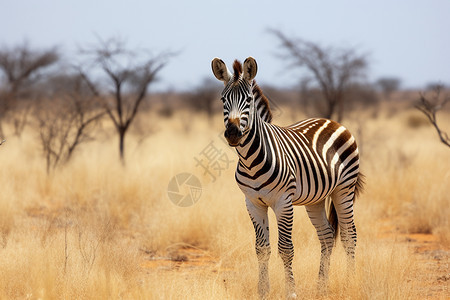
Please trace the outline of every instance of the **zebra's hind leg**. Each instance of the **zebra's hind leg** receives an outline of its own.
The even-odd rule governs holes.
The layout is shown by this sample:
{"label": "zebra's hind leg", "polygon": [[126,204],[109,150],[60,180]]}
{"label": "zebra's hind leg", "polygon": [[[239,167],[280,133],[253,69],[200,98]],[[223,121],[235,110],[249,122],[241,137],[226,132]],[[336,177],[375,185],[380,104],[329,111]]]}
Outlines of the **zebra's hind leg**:
{"label": "zebra's hind leg", "polygon": [[246,204],[248,212],[254,227],[256,238],[255,247],[258,261],[259,269],[258,292],[261,299],[267,299],[270,290],[270,286],[268,270],[268,265],[271,252],[270,248],[269,231],[268,215],[267,214],[268,207],[267,206],[255,204],[250,200],[246,197]]}
{"label": "zebra's hind leg", "polygon": [[355,228],[354,220],[353,205],[355,197],[354,189],[354,185],[344,187],[338,190],[332,195],[332,199],[335,207],[338,219],[339,224],[340,236],[343,246],[347,255],[347,259],[348,271],[353,273],[355,268],[355,251],[357,239],[356,226]]}
{"label": "zebra's hind leg", "polygon": [[335,230],[328,221],[326,212],[325,207],[325,201],[322,201],[316,204],[305,206],[306,210],[311,221],[317,232],[318,237],[321,245],[321,253],[319,273],[319,277],[318,288],[325,291],[328,289],[328,282],[330,263],[330,259],[335,242]]}
{"label": "zebra's hind leg", "polygon": [[285,271],[285,275],[286,293],[287,299],[296,299],[297,297],[295,289],[295,283],[292,268],[292,263],[294,255],[294,249],[292,241],[293,213],[293,207],[291,199],[285,199],[287,200],[278,202],[274,210],[277,219],[278,229],[278,250],[279,254],[283,261]]}

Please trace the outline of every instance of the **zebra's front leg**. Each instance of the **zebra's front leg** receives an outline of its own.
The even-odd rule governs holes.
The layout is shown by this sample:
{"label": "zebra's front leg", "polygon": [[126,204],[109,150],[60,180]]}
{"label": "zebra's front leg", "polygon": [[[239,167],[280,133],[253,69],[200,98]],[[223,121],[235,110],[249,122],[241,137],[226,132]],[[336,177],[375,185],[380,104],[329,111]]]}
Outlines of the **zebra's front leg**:
{"label": "zebra's front leg", "polygon": [[278,248],[279,254],[283,261],[285,271],[285,275],[286,293],[287,299],[294,299],[297,297],[295,289],[295,283],[292,268],[292,263],[294,255],[294,249],[292,239],[293,215],[293,207],[292,203],[290,199],[286,199],[285,201],[280,201],[278,205],[274,209],[276,215],[278,228]]}
{"label": "zebra's front leg", "polygon": [[248,212],[254,227],[256,238],[255,247],[258,261],[259,269],[258,292],[261,299],[267,299],[270,290],[270,286],[268,268],[269,260],[271,252],[270,248],[268,215],[267,214],[268,207],[263,205],[255,204],[250,200],[246,197],[246,204]]}

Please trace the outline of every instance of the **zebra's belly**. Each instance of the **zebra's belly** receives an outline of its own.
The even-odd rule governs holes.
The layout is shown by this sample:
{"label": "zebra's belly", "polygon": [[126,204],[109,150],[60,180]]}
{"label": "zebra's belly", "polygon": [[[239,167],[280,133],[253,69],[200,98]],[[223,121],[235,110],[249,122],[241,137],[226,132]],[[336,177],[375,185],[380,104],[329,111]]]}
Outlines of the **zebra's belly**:
{"label": "zebra's belly", "polygon": [[304,182],[301,178],[297,177],[296,188],[292,199],[293,205],[312,205],[318,203],[322,201],[332,194],[336,186],[336,180],[332,181],[329,179],[325,181],[310,181],[309,184],[304,184]]}
{"label": "zebra's belly", "polygon": [[[246,197],[256,204],[274,207],[272,206],[281,200],[291,199],[293,205],[312,205],[324,200],[333,192],[336,187],[338,180],[332,175],[326,172],[321,176],[313,176],[303,177],[294,170],[299,170],[299,168],[291,168],[285,173],[272,173],[268,172],[255,179],[250,178],[250,176],[239,175],[237,170],[236,177],[238,185]],[[274,178],[273,174],[277,174]]]}
{"label": "zebra's belly", "polygon": [[320,202],[327,198],[331,193],[330,191],[330,193],[326,193],[321,195],[307,195],[309,196],[301,195],[294,195],[293,200],[293,205],[299,206],[306,205],[312,205]]}
{"label": "zebra's belly", "polygon": [[322,185],[322,183],[308,186],[299,184],[298,181],[295,185],[287,186],[273,186],[269,185],[260,189],[258,185],[251,186],[251,182],[247,182],[246,184],[237,184],[246,197],[256,204],[264,204],[268,206],[272,206],[281,200],[291,197],[293,205],[312,205],[322,201],[332,194],[335,188],[335,184],[326,185]]}

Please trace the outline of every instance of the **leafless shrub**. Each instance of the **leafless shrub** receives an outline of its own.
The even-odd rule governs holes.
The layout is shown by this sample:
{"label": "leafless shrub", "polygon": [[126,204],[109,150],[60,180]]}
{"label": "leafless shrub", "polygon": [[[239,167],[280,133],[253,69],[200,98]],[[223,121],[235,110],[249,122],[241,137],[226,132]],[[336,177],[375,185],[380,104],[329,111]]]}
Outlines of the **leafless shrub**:
{"label": "leafless shrub", "polygon": [[428,119],[435,128],[438,134],[440,141],[447,146],[450,147],[450,140],[447,133],[442,130],[437,123],[436,113],[443,108],[450,99],[450,96],[445,95],[441,98],[441,92],[442,86],[436,86],[434,90],[434,94],[431,100],[427,99],[425,95],[421,92],[419,101],[415,107],[423,113]]}
{"label": "leafless shrub", "polygon": [[[58,62],[60,56],[56,48],[52,48],[41,50],[32,49],[26,42],[22,44],[11,48],[3,47],[0,51],[0,70],[4,83],[3,87],[0,92],[0,135],[3,135],[2,128],[2,123],[6,116],[12,117],[15,128],[15,133],[20,135],[26,123],[30,105],[22,103],[35,97],[37,93],[35,86],[43,76],[43,71]],[[19,108],[18,113],[8,113],[15,110]]]}
{"label": "leafless shrub", "polygon": [[406,122],[409,128],[416,129],[421,127],[428,126],[430,125],[428,120],[422,115],[411,115],[410,117],[409,115],[406,121]]}
{"label": "leafless shrub", "polygon": [[28,124],[29,116],[32,110],[32,103],[24,101],[20,102],[12,113],[12,121],[14,128],[14,135],[21,137],[22,133],[24,130],[26,125]]}
{"label": "leafless shrub", "polygon": [[376,84],[379,88],[383,94],[385,98],[389,100],[393,92],[397,91],[400,87],[401,85],[401,81],[399,78],[391,77],[381,77],[383,78],[379,78],[376,82]]}
{"label": "leafless shrub", "polygon": [[444,84],[442,82],[436,81],[438,82],[430,82],[426,84],[425,90],[427,91],[431,91],[442,90],[446,88]]}
{"label": "leafless shrub", "polygon": [[72,76],[57,79],[68,82],[72,86],[65,86],[63,92],[56,92],[54,96],[47,100],[42,102],[37,108],[35,114],[38,124],[40,139],[46,162],[47,173],[60,164],[68,162],[79,145],[91,139],[91,133],[93,125],[106,113],[96,107],[95,96],[88,92],[86,88],[83,84],[84,82],[80,76]]}
{"label": "leafless shrub", "polygon": [[196,112],[200,112],[204,111],[207,115],[210,121],[214,114],[215,110],[220,107],[219,105],[220,102],[217,96],[219,90],[219,86],[215,83],[217,82],[207,78],[202,81],[200,85],[192,91],[186,95],[186,101],[191,109],[195,110]]}
{"label": "leafless shrub", "polygon": [[165,118],[170,118],[173,116],[176,104],[174,103],[177,96],[177,93],[172,89],[168,89],[168,90],[160,94],[161,101],[161,106],[158,111],[159,115]]}
{"label": "leafless shrub", "polygon": [[371,112],[372,117],[376,117],[380,111],[380,102],[379,95],[376,90],[374,85],[368,83],[364,84],[360,83],[353,83],[348,85],[346,96],[346,102],[347,106],[346,111],[356,111],[360,110],[367,111]]}

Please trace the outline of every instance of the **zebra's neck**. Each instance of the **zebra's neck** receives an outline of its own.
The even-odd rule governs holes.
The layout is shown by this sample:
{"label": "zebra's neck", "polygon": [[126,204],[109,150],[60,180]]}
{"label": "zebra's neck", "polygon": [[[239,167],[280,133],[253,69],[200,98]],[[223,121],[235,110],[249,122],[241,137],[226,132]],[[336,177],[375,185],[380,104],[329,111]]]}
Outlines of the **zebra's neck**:
{"label": "zebra's neck", "polygon": [[[235,148],[239,156],[240,163],[245,169],[251,168],[260,162],[260,158],[266,157],[266,153],[271,151],[267,148],[268,143],[263,142],[267,139],[267,132],[264,128],[271,125],[269,124],[272,120],[272,114],[269,105],[269,101],[254,80],[253,82],[252,90],[254,99],[254,107],[252,111],[251,124],[249,124],[250,129],[243,137],[243,142]],[[258,157],[254,157],[254,153],[258,153]]]}
{"label": "zebra's neck", "polygon": [[258,156],[263,155],[268,150],[264,147],[268,144],[263,142],[266,138],[267,131],[263,129],[266,126],[270,126],[263,118],[263,116],[257,108],[257,104],[255,101],[255,108],[252,113],[253,113],[251,120],[250,129],[243,137],[243,141],[240,145],[235,148],[239,156],[240,163],[247,168],[252,168],[252,162],[256,159],[252,155],[259,152]]}

